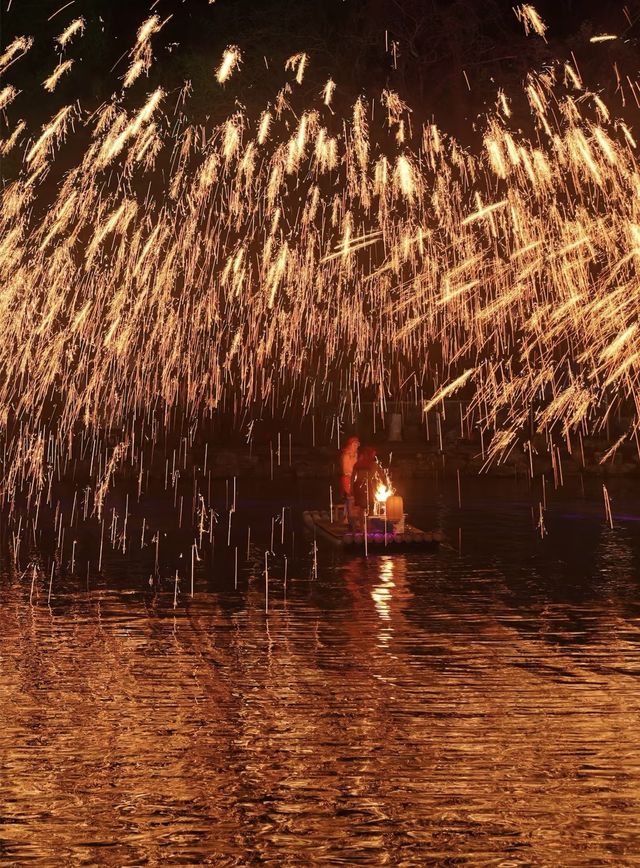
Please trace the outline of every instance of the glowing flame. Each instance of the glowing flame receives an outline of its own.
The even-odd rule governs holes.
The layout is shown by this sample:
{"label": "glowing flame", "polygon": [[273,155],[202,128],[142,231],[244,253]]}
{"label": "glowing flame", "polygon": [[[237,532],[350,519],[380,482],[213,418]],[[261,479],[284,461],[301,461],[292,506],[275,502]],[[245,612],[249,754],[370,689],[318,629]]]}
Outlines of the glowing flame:
{"label": "glowing flame", "polygon": [[375,499],[377,503],[383,504],[392,496],[394,492],[392,488],[380,483],[377,488],[375,494]]}

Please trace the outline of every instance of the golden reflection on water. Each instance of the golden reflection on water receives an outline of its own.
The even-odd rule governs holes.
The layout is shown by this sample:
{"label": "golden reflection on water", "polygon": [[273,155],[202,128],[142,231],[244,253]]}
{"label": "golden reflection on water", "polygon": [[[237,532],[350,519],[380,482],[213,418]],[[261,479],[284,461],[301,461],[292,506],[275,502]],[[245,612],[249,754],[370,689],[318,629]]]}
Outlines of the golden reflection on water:
{"label": "golden reflection on water", "polygon": [[[274,587],[273,608],[267,621],[256,587],[245,600],[203,593],[174,613],[171,599],[105,590],[68,596],[49,610],[40,596],[29,606],[29,591],[13,577],[0,585],[0,783],[4,797],[0,822],[0,861],[18,865],[37,858],[45,864],[242,864],[261,860],[277,864],[421,864],[456,858],[467,864],[627,864],[634,860],[640,833],[638,712],[638,620],[613,594],[575,603],[545,599],[535,606],[509,601],[507,577],[496,569],[472,569],[462,560],[405,556],[346,560],[340,569],[320,575],[318,584],[293,578],[286,599]],[[609,557],[621,543],[608,539]]]}
{"label": "golden reflection on water", "polygon": [[[390,602],[392,598],[393,589],[396,586],[393,580],[394,574],[394,564],[392,556],[382,556],[379,563],[378,578],[380,583],[372,589],[371,596],[381,620],[386,621],[391,621],[391,611]],[[398,560],[404,562],[404,557],[400,557]]]}

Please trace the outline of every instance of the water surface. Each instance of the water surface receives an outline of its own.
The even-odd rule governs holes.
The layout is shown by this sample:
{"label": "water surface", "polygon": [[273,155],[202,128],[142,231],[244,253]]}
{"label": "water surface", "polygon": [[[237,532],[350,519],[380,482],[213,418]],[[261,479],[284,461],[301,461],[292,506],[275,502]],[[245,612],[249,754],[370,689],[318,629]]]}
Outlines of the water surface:
{"label": "water surface", "polygon": [[[136,558],[107,561],[103,577],[59,579],[47,606],[47,581],[20,574],[6,563],[0,584],[0,863],[12,865],[335,864],[636,865],[640,848],[640,632],[639,579],[640,533],[632,487],[614,496],[615,527],[607,527],[597,493],[557,495],[546,516],[548,537],[536,532],[535,495],[525,487],[487,481],[465,485],[462,510],[453,491],[428,490],[412,516],[421,526],[443,525],[451,542],[437,553],[346,557],[320,548],[317,573],[299,529],[284,588],[284,547],[270,559],[269,614],[265,613],[265,584],[256,552],[241,554],[237,590],[230,553],[197,564],[194,597],[183,580],[176,609],[170,575],[160,589],[149,586],[144,567]],[[289,492],[289,505],[297,508],[311,493]]]}

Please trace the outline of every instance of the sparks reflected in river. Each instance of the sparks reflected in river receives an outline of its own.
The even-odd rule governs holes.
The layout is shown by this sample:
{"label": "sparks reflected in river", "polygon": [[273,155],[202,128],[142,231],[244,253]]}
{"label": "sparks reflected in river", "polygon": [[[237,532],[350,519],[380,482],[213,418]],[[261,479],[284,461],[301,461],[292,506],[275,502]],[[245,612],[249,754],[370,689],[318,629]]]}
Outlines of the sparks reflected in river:
{"label": "sparks reflected in river", "polygon": [[[5,570],[0,585],[0,766],[3,800],[0,822],[0,861],[4,864],[252,864],[445,864],[633,864],[640,833],[639,665],[638,523],[630,520],[608,529],[588,503],[550,508],[551,542],[536,540],[523,500],[502,493],[493,513],[469,493],[463,523],[464,554],[445,547],[438,553],[346,558],[321,549],[317,579],[311,578],[306,552],[292,565],[286,592],[274,564],[269,616],[264,616],[262,580],[245,569],[234,592],[232,576],[212,576],[174,610],[172,589],[152,590],[141,577],[112,574],[91,588],[59,587],[48,608],[44,588]],[[440,510],[451,540],[456,516],[436,499],[424,512]]]}

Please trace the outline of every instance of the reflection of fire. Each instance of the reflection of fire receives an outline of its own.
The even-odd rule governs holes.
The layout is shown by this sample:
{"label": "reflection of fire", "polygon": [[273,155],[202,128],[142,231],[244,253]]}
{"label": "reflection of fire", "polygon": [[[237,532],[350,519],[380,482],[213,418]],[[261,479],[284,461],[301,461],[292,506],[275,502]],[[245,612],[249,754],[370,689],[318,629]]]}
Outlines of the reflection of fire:
{"label": "reflection of fire", "polygon": [[375,498],[376,502],[380,504],[384,504],[393,493],[393,489],[381,483],[377,487],[375,494]]}

